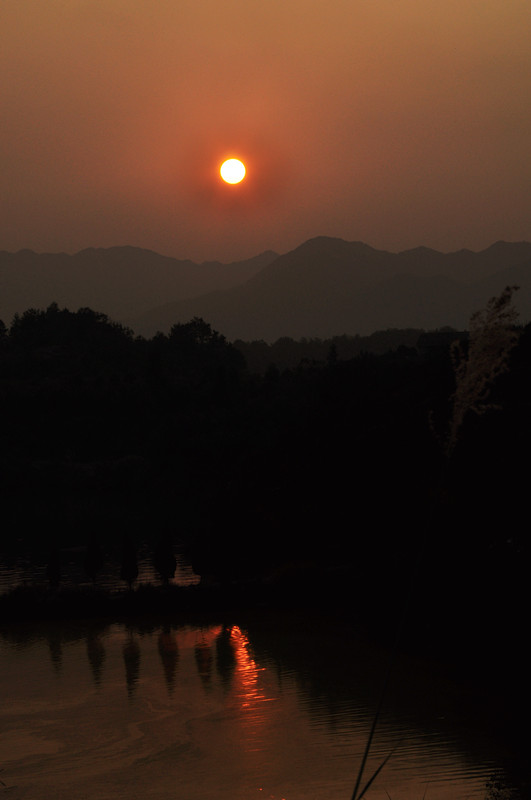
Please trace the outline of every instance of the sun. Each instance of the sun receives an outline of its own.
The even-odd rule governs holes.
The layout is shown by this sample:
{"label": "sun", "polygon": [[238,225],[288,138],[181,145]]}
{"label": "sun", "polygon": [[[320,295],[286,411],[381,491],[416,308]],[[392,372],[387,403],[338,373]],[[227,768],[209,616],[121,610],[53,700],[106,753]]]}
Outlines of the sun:
{"label": "sun", "polygon": [[246,169],[244,163],[238,159],[232,158],[223,162],[220,168],[220,173],[221,177],[226,183],[233,184],[241,183],[246,174]]}

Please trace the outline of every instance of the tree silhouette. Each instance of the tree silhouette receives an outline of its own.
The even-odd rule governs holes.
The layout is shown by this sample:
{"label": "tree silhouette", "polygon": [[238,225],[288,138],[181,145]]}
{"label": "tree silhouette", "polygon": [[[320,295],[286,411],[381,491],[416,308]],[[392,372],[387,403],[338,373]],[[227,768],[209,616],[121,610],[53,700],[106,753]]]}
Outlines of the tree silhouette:
{"label": "tree silhouette", "polygon": [[164,584],[168,584],[170,580],[174,577],[176,569],[176,560],[171,542],[166,538],[162,538],[157,543],[153,551],[153,564],[161,579]]}
{"label": "tree silhouette", "polygon": [[46,569],[46,575],[51,589],[56,589],[59,587],[61,579],[61,568],[59,552],[57,548],[53,548],[50,552]]}
{"label": "tree silhouette", "polygon": [[128,584],[129,590],[131,590],[133,584],[136,580],[138,576],[138,567],[136,547],[129,537],[125,537],[122,546],[122,558],[121,563],[120,578]]}
{"label": "tree silhouette", "polygon": [[91,539],[87,547],[84,560],[84,570],[86,574],[95,585],[97,575],[102,569],[104,561],[100,545],[95,539]]}

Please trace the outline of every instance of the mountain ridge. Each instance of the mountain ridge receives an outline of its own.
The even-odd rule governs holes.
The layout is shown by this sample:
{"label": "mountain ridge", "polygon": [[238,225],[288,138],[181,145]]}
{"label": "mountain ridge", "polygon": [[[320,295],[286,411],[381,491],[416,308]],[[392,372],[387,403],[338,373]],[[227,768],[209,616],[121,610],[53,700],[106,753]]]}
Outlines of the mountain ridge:
{"label": "mountain ridge", "polygon": [[522,287],[514,299],[524,319],[531,319],[531,243],[498,241],[481,251],[463,249],[448,253],[421,246],[396,253],[371,247],[360,241],[349,242],[338,237],[315,236],[282,255],[269,250],[245,260],[223,264],[217,261],[197,263],[158,254],[154,251],[126,245],[107,248],[86,248],[74,254],[0,251],[0,319],[8,323],[12,315],[31,307],[44,308],[53,302],[68,308],[90,307],[146,336],[168,331],[173,324],[200,316],[229,339],[263,339],[271,342],[285,335],[294,338],[327,338],[341,334],[361,335],[396,327],[432,329],[447,326],[466,328],[470,315],[509,284]]}
{"label": "mountain ridge", "polygon": [[208,289],[227,288],[239,284],[278,256],[272,251],[267,251],[247,259],[226,264],[216,261],[196,263],[188,259],[181,260],[159,254],[154,251],[125,245],[106,248],[86,248],[73,254],[61,253],[39,253],[25,248],[14,253],[0,250],[0,319],[8,323],[16,312],[20,313],[30,307],[43,308],[53,302],[70,307],[88,306],[121,322],[128,317],[137,315],[164,303],[169,297],[176,300],[204,293]]}
{"label": "mountain ridge", "polygon": [[167,330],[173,323],[197,316],[203,317],[230,339],[261,339],[272,341],[282,336],[326,338],[344,333],[365,335],[392,327],[434,328],[449,325],[462,328],[467,326],[470,315],[485,304],[490,297],[516,281],[522,286],[517,298],[522,313],[531,318],[531,242],[497,242],[482,251],[461,250],[446,254],[426,247],[395,253],[375,249],[361,242],[352,242],[330,237],[314,237],[270,263],[244,283],[225,292],[209,293],[189,301],[166,304],[129,323],[144,336]]}

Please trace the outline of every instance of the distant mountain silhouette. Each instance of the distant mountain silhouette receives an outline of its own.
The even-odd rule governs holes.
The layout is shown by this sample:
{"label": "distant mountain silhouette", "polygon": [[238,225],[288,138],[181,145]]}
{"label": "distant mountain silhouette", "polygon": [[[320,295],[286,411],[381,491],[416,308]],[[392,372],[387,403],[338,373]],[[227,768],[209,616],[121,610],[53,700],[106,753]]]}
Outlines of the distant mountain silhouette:
{"label": "distant mountain silhouette", "polygon": [[445,253],[423,247],[396,253],[375,249],[363,243],[321,236],[309,240],[282,256],[270,251],[247,260],[224,265],[218,262],[193,263],[162,256],[151,251],[130,247],[84,250],[76,254],[37,254],[27,249],[14,254],[0,251],[0,318],[8,325],[14,313],[25,311],[28,307],[45,308],[53,302],[73,310],[87,306],[133,328],[136,333],[148,336],[169,331],[172,325],[200,316],[229,339],[276,341],[281,336],[327,338],[342,334],[363,335],[391,328],[435,328],[449,325],[461,329],[467,326],[470,315],[510,283],[521,287],[515,298],[523,323],[531,319],[531,242],[497,242],[481,252],[467,250]]}
{"label": "distant mountain silhouette", "polygon": [[211,292],[193,299],[168,303],[130,322],[138,333],[151,336],[158,330],[165,332],[176,322],[200,316],[230,339],[273,341],[282,336],[325,338],[344,333],[365,335],[390,328],[420,328],[431,329],[448,325],[460,328],[466,327],[472,312],[483,307],[488,299],[509,284],[517,284],[522,288],[515,298],[524,321],[531,318],[531,242],[512,243],[498,242],[480,253],[466,250],[446,254],[423,247],[397,253],[378,250],[360,242],[347,242],[338,238],[317,237],[278,257],[243,284],[225,291]]}
{"label": "distant mountain silhouette", "polygon": [[163,256],[149,250],[126,246],[83,250],[73,255],[64,253],[50,254],[38,254],[30,250],[22,250],[16,253],[0,252],[0,318],[8,325],[16,312],[21,313],[31,307],[43,309],[55,301],[59,306],[75,310],[81,307],[89,307],[119,322],[142,314],[168,300],[179,300],[213,290],[227,289],[245,281],[276,258],[277,254],[270,251],[246,260],[225,264],[218,262],[197,263]]}

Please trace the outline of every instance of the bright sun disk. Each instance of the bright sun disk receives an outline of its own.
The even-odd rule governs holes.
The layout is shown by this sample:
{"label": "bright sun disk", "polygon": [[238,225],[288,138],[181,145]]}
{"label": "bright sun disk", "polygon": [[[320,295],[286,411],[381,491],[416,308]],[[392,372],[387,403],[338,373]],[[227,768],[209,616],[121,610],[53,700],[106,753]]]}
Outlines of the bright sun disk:
{"label": "bright sun disk", "polygon": [[244,165],[239,159],[232,158],[223,162],[220,168],[220,175],[224,181],[230,184],[236,184],[242,181],[246,173],[246,169]]}

